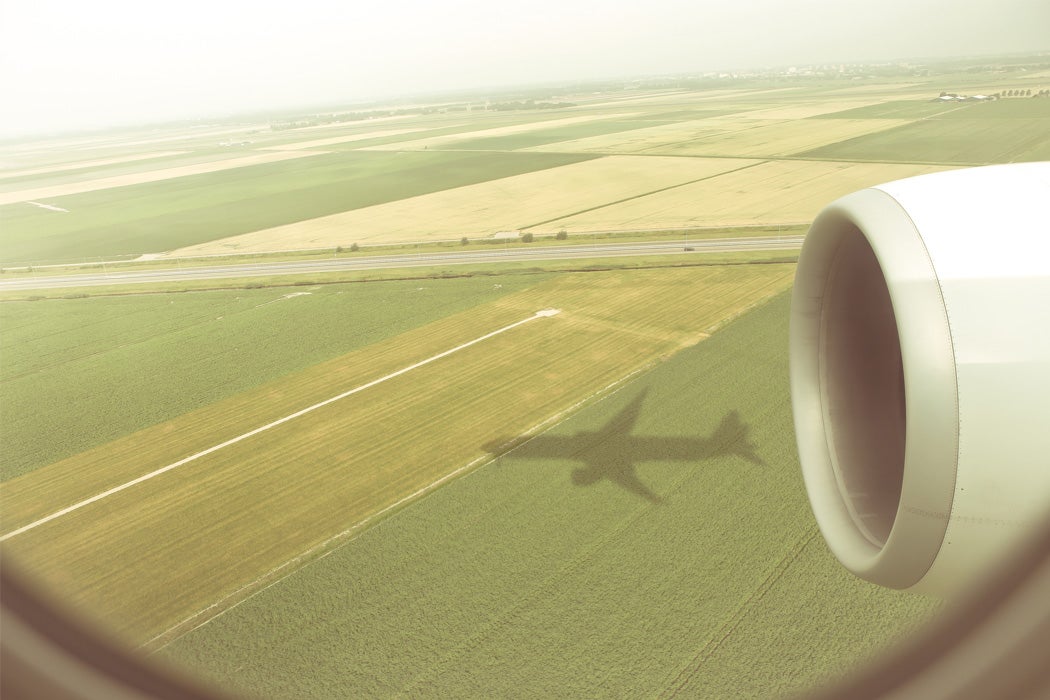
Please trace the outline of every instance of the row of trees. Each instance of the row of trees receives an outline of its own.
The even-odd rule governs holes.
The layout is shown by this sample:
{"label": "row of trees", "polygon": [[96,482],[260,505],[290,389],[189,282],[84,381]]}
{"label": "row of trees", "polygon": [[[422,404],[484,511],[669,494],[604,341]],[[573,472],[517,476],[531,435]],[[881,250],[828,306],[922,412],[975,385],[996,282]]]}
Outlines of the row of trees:
{"label": "row of trees", "polygon": [[[339,254],[348,250],[351,252],[357,252],[360,248],[358,243],[352,243],[347,250],[342,246],[337,246],[334,253]],[[530,243],[534,241],[534,235],[530,232],[526,232],[520,236],[521,242]],[[563,229],[557,232],[554,239],[561,240],[566,240],[568,236],[567,231]],[[464,246],[468,245],[471,241],[465,236],[460,239],[460,244]],[[1,268],[0,272],[4,272]]]}
{"label": "row of trees", "polygon": [[[1003,91],[995,93],[991,96],[998,99],[1008,97],[1031,97],[1033,94],[1031,89],[1010,89],[1012,90]],[[1043,89],[1034,94],[1037,97],[1050,96],[1050,89]],[[942,91],[939,97],[958,97],[959,94]]]}

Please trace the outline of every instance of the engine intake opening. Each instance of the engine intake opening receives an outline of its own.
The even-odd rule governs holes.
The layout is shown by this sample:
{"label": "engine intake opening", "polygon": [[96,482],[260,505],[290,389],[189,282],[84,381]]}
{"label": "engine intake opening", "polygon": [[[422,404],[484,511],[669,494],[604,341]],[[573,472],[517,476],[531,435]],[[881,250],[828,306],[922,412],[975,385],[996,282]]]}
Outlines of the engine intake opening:
{"label": "engine intake opening", "polygon": [[820,323],[820,378],[834,472],[841,496],[856,527],[870,543],[882,549],[892,529],[900,501],[905,466],[906,418],[904,373],[897,324],[887,284],[874,251],[859,228],[849,222],[843,230],[829,270]]}

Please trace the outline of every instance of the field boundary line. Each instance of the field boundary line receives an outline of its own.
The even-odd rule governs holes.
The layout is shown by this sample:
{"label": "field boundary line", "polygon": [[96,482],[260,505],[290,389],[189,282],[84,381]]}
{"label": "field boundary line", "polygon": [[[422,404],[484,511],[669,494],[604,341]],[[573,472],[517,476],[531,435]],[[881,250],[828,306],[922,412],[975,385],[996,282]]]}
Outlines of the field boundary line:
{"label": "field boundary line", "polygon": [[[356,538],[345,539],[363,529],[368,524],[379,519],[413,501],[428,495],[444,483],[475,468],[489,464],[499,464],[504,456],[567,419],[584,406],[598,400],[603,400],[623,389],[631,380],[655,367],[661,361],[653,360],[606,385],[562,410],[542,420],[523,432],[530,437],[504,453],[483,455],[448,473],[408,495],[355,523],[344,530],[327,538],[304,552],[289,559],[202,609],[192,614],[138,646],[149,653],[155,653],[185,635],[207,624],[272,587],[300,570],[295,569],[278,577],[213,615],[182,632],[176,632],[182,627],[218,608],[231,599],[260,584],[284,569],[307,559],[341,539],[345,540],[306,564],[319,561],[353,541]],[[167,636],[175,634],[170,639],[164,640]]]}
{"label": "field boundary line", "polygon": [[726,171],[667,186],[650,191],[634,195],[558,216],[554,218],[520,227],[522,231],[582,214],[660,193],[694,184],[768,163],[770,159],[757,159],[752,158],[748,159],[760,161]]}
{"label": "field boundary line", "polygon": [[536,319],[553,316],[561,312],[556,309],[544,309],[531,316],[508,325],[374,380],[317,403],[189,456],[74,504],[0,536],[2,542],[143,482],[283,424],[323,407],[429,364]]}

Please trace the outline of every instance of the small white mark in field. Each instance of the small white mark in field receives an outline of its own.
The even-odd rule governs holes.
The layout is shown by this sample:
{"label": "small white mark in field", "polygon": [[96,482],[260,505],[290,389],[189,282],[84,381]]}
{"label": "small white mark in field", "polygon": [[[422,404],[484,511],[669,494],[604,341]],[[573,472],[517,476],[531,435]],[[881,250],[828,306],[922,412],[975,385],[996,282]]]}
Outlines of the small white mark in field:
{"label": "small white mark in field", "polygon": [[252,308],[259,308],[266,305],[278,302],[279,301],[302,296],[307,296],[313,294],[310,292],[295,292],[293,293],[286,294],[276,299],[257,305]]}
{"label": "small white mark in field", "polygon": [[[302,409],[189,456],[102,492],[0,536],[1,542],[117,493],[227,447],[353,395],[377,385],[396,378],[501,334],[530,322],[542,315],[547,316],[557,314],[560,310],[552,309],[545,309],[529,317],[510,324],[388,374]],[[235,346],[231,350],[238,351],[240,346]]]}
{"label": "small white mark in field", "polygon": [[27,201],[26,203],[48,210],[67,213],[70,211],[67,209],[63,208],[53,205],[46,204],[34,201]]}

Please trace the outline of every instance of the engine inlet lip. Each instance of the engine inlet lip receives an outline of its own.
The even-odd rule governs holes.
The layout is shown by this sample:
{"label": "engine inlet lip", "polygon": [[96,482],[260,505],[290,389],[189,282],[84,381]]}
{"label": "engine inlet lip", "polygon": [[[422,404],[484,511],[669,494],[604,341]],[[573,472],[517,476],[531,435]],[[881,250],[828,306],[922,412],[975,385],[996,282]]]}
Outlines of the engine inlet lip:
{"label": "engine inlet lip", "polygon": [[[921,581],[934,562],[945,538],[954,495],[958,454],[958,396],[951,334],[937,273],[915,224],[897,201],[883,190],[868,189],[846,196],[826,207],[812,224],[800,255],[792,301],[790,369],[793,413],[804,480],[819,527],[833,553],[854,574],[884,586],[908,589]],[[833,444],[834,423],[829,413],[822,354],[822,323],[831,273],[840,245],[859,230],[876,257],[888,290],[897,327],[905,389],[906,437],[900,499],[884,543],[859,527],[843,487],[843,471]]]}

